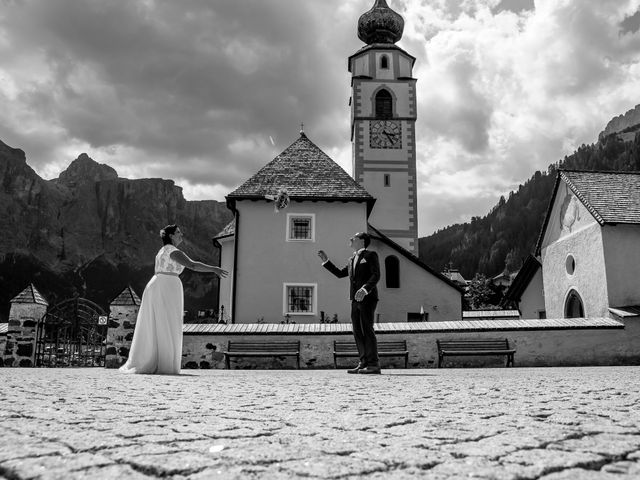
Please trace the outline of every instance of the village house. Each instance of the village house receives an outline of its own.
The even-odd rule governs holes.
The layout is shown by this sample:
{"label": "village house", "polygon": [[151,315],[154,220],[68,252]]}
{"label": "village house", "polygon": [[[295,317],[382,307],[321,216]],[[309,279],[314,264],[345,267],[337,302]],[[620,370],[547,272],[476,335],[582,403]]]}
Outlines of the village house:
{"label": "village house", "polygon": [[[348,239],[357,231],[368,231],[372,236],[371,249],[377,252],[380,260],[381,278],[378,284],[381,300],[378,305],[376,317],[379,322],[432,321],[461,319],[461,291],[455,284],[420,261],[415,255],[396,243],[367,221],[376,203],[372,196],[302,133],[295,142],[227,197],[229,207],[236,217],[214,240],[220,249],[221,266],[230,272],[230,276],[220,282],[220,305],[234,323],[278,323],[283,322],[314,323],[337,320],[342,323],[350,321],[347,281],[337,279],[322,267],[317,251],[322,249],[341,266],[351,254]],[[283,188],[287,190],[291,201],[287,208],[276,212],[273,203],[264,197]]]}

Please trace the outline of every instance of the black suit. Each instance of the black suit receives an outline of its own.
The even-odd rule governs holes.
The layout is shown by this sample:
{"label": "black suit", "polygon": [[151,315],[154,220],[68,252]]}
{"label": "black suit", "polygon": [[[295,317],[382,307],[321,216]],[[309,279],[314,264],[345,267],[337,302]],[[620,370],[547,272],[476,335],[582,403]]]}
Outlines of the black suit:
{"label": "black suit", "polygon": [[[354,335],[360,358],[360,366],[379,367],[379,362],[377,348],[377,342],[374,329],[374,314],[378,299],[378,293],[376,285],[380,277],[379,260],[376,252],[364,249],[359,256],[355,268],[352,268],[353,256],[349,260],[347,264],[342,269],[338,269],[331,261],[324,262],[324,267],[340,279],[349,276],[350,282],[351,317]],[[355,300],[355,294],[362,286],[368,293],[360,303]]]}

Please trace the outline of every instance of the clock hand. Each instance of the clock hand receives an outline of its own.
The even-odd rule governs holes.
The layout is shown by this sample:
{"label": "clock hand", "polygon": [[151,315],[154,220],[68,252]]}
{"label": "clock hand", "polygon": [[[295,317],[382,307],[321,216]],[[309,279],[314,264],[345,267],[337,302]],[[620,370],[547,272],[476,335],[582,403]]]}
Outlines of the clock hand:
{"label": "clock hand", "polygon": [[387,136],[387,137],[393,145],[394,142],[395,144],[395,136],[396,135],[388,133],[385,129],[385,131],[383,131],[383,134]]}

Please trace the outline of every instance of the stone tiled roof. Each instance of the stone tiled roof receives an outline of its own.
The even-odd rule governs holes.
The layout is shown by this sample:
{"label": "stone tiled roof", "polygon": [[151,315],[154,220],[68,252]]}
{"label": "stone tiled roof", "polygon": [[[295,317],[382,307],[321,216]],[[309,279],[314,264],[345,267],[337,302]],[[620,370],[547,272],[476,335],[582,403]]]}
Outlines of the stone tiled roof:
{"label": "stone tiled roof", "polygon": [[536,243],[535,254],[540,255],[543,240],[553,207],[560,182],[564,181],[580,201],[601,225],[622,223],[627,224],[640,224],[640,172],[592,171],[559,170],[545,218]]}
{"label": "stone tiled roof", "polygon": [[140,305],[141,301],[140,299],[131,286],[127,286],[110,304],[111,305],[121,306]]}
{"label": "stone tiled roof", "polygon": [[48,303],[32,283],[19,294],[10,301],[10,303],[34,303],[43,305],[48,306]]}
{"label": "stone tiled roof", "polygon": [[[377,334],[417,333],[480,332],[540,331],[563,330],[624,329],[624,324],[611,318],[596,318],[546,319],[480,320],[459,320],[432,322],[395,323],[385,322],[375,324],[374,328]],[[249,324],[245,323],[233,324],[183,324],[183,335],[262,335],[266,336],[291,335],[297,336],[304,335],[338,335],[352,336],[352,327],[350,323],[326,324]]]}
{"label": "stone tiled roof", "polygon": [[456,282],[462,284],[468,284],[468,281],[462,276],[458,270],[452,270],[448,271],[442,272],[442,274],[454,282]]}
{"label": "stone tiled roof", "polygon": [[233,210],[236,199],[262,199],[266,194],[275,195],[279,189],[286,189],[291,200],[362,201],[367,203],[369,213],[373,206],[375,199],[336,163],[302,133],[298,139],[239,187],[227,196],[227,203]]}
{"label": "stone tiled roof", "polygon": [[608,310],[615,315],[622,318],[631,317],[640,317],[640,305],[633,305],[629,306],[611,307]]}
{"label": "stone tiled roof", "polygon": [[640,172],[597,172],[575,171],[560,171],[560,175],[574,193],[601,224],[615,223],[640,224]]}
{"label": "stone tiled roof", "polygon": [[463,311],[462,319],[477,318],[489,318],[489,319],[498,317],[503,318],[509,317],[516,318],[520,318],[520,312],[517,310],[476,310],[474,311]]}
{"label": "stone tiled roof", "polygon": [[230,223],[226,225],[222,231],[215,235],[214,239],[217,239],[226,237],[231,236],[235,234],[235,217]]}

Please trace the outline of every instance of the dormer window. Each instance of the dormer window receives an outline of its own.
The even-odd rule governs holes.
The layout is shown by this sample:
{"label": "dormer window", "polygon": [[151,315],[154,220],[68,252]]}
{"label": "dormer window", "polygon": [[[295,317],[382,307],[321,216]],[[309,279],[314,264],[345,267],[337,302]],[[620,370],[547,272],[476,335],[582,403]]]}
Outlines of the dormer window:
{"label": "dormer window", "polygon": [[382,55],[380,61],[380,68],[383,69],[389,69],[389,63],[388,56],[386,55]]}
{"label": "dormer window", "polygon": [[392,118],[393,114],[393,101],[391,93],[387,89],[382,89],[376,94],[375,101],[375,118]]}

